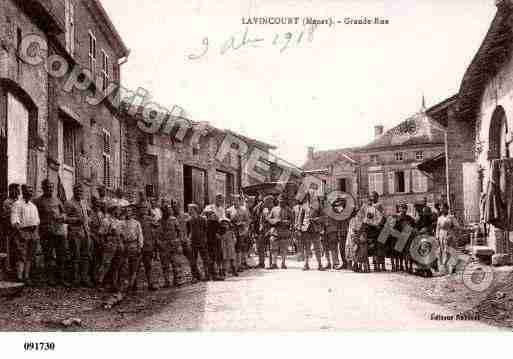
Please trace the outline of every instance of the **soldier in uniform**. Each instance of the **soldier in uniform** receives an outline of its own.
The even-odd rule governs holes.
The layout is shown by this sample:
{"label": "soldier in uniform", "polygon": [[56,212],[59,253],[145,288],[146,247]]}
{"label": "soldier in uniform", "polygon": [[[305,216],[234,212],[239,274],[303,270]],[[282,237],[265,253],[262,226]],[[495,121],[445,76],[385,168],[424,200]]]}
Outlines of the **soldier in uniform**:
{"label": "soldier in uniform", "polygon": [[250,215],[240,195],[234,195],[234,205],[232,206],[226,211],[229,219],[231,220],[237,240],[236,245],[236,257],[237,267],[240,271],[248,268],[246,261],[248,255]]}
{"label": "soldier in uniform", "polygon": [[14,229],[15,233],[14,249],[15,253],[17,278],[20,282],[24,282],[29,286],[32,284],[31,279],[31,267],[35,246],[39,238],[38,228],[40,221],[38,210],[31,200],[33,195],[32,188],[26,185],[22,185],[22,198],[18,199],[13,205],[11,211],[11,224]]}
{"label": "soldier in uniform", "polygon": [[178,286],[177,277],[177,270],[176,266],[173,262],[173,256],[179,252],[180,243],[179,236],[178,221],[172,214],[171,204],[165,201],[162,210],[163,215],[161,221],[161,231],[157,247],[164,277],[164,287],[167,288],[171,287],[170,276],[171,266],[173,271],[173,286]]}
{"label": "soldier in uniform", "polygon": [[209,257],[212,263],[213,267],[211,275],[213,275],[216,280],[223,280],[225,276],[222,240],[218,235],[220,224],[220,219],[225,217],[224,198],[223,194],[216,194],[215,203],[206,206],[202,214],[207,218],[207,242]]}
{"label": "soldier in uniform", "polygon": [[123,263],[127,262],[128,266],[128,290],[132,291],[136,291],[136,282],[138,269],[140,264],[141,254],[144,242],[143,234],[140,222],[136,218],[135,205],[126,206],[126,218],[123,229],[124,251],[122,261]]}
{"label": "soldier in uniform", "polygon": [[[187,234],[188,234],[187,223],[190,219],[190,215],[181,210],[179,205],[177,201],[171,200],[172,215],[176,218],[177,222],[178,230],[179,234],[178,236],[182,251],[184,255],[187,259],[192,270],[194,270],[194,261],[192,244]],[[193,275],[192,282],[193,283],[197,282],[197,277]]]}
{"label": "soldier in uniform", "polygon": [[121,210],[119,206],[113,202],[108,204],[106,214],[102,221],[99,229],[98,230],[98,237],[101,243],[103,249],[102,258],[97,274],[97,279],[96,281],[98,286],[103,286],[105,277],[110,270],[112,274],[112,282],[114,290],[119,290],[119,274],[121,263],[120,259],[123,248],[121,236],[122,228],[122,223],[120,219],[121,215]]}
{"label": "soldier in uniform", "polygon": [[318,264],[318,270],[322,271],[326,269],[322,266],[321,255],[320,221],[322,216],[319,199],[311,200],[311,193],[306,193],[303,203],[300,209],[299,220],[299,224],[301,232],[301,236],[303,240],[305,263],[303,270],[310,270],[309,261],[312,254],[311,249],[313,244],[315,256]]}
{"label": "soldier in uniform", "polygon": [[5,236],[5,243],[2,244],[3,248],[0,248],[0,251],[4,249],[7,254],[7,264],[8,270],[12,268],[11,266],[15,263],[14,252],[12,246],[14,240],[15,234],[11,225],[11,210],[14,203],[19,199],[20,191],[20,185],[15,183],[11,183],[8,187],[8,198],[4,200],[2,208],[2,232]]}
{"label": "soldier in uniform", "polygon": [[[265,262],[266,250],[269,246],[269,232],[271,228],[268,218],[272,209],[274,206],[274,197],[271,195],[267,195],[269,196],[264,197],[263,201],[260,206],[258,211],[259,225],[259,232],[257,240],[257,250],[259,258],[259,268],[265,268]],[[270,262],[269,267],[272,267],[272,259],[270,256]]]}
{"label": "soldier in uniform", "polygon": [[92,251],[93,253],[91,264],[92,270],[92,275],[93,281],[97,284],[96,279],[97,281],[99,267],[101,266],[103,255],[104,250],[103,245],[103,238],[99,232],[106,214],[106,202],[102,201],[96,197],[92,197],[92,212],[90,218],[89,226],[93,249]]}
{"label": "soldier in uniform", "polygon": [[[64,207],[60,200],[54,196],[54,184],[47,179],[42,181],[43,195],[34,201],[39,211],[40,222],[39,233],[44,255],[47,279],[50,286],[54,286],[57,282],[69,288],[69,284],[66,279],[65,264],[68,248],[65,228],[64,226],[65,218]],[[54,260],[54,250],[55,252],[55,263]]]}
{"label": "soldier in uniform", "polygon": [[89,229],[89,212],[86,201],[83,198],[83,190],[81,185],[78,184],[73,187],[73,198],[65,203],[64,207],[66,214],[68,226],[68,234],[70,241],[70,246],[73,263],[73,284],[76,286],[82,285],[86,287],[92,287],[93,285],[89,278],[89,274],[92,246]]}
{"label": "soldier in uniform", "polygon": [[153,281],[152,274],[152,265],[155,252],[157,247],[157,243],[160,233],[160,221],[153,217],[148,203],[140,203],[138,208],[139,212],[139,221],[141,224],[144,240],[142,251],[142,260],[148,284],[148,288],[151,292],[157,289]]}
{"label": "soldier in uniform", "polygon": [[281,269],[287,269],[286,260],[292,232],[292,228],[294,220],[294,214],[287,204],[287,200],[283,194],[281,194],[278,199],[279,205],[274,207],[271,211],[268,220],[272,227],[271,234],[271,255],[273,256],[271,269],[277,269],[277,258],[279,252],[282,256]]}
{"label": "soldier in uniform", "polygon": [[212,268],[208,254],[206,233],[207,235],[207,220],[203,217],[199,215],[199,207],[195,204],[188,204],[188,213],[190,218],[187,223],[187,234],[192,247],[192,259],[191,268],[194,276],[197,280],[201,279],[197,263],[199,255],[201,257],[205,273],[204,280],[207,281],[211,279]]}

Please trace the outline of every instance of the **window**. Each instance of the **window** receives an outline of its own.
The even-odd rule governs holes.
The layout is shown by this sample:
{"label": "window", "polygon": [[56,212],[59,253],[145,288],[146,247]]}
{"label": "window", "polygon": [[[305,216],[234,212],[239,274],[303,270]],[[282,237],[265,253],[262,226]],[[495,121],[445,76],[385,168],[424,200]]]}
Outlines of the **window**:
{"label": "window", "polygon": [[375,191],[380,195],[384,194],[383,193],[383,173],[369,173],[368,177],[369,181],[369,194]]}
{"label": "window", "polygon": [[111,164],[111,140],[110,133],[104,129],[103,132],[103,152],[102,156],[103,162],[103,182],[105,187],[110,188],[112,187]]}
{"label": "window", "polygon": [[102,78],[102,89],[104,92],[106,91],[110,81],[110,70],[109,72],[110,64],[109,58],[108,56],[104,50],[102,50],[102,74],[101,72]]}
{"label": "window", "polygon": [[97,58],[96,45],[96,38],[91,31],[90,33],[89,31],[89,51],[88,55],[89,63],[89,68],[91,72],[93,79],[96,78],[96,62]]}
{"label": "window", "polygon": [[415,156],[417,161],[421,161],[424,160],[424,155],[423,151],[417,151]]}
{"label": "window", "polygon": [[370,162],[373,163],[378,163],[379,159],[379,156],[377,155],[370,155]]}
{"label": "window", "polygon": [[69,121],[63,121],[63,160],[65,165],[71,167],[75,167],[75,132],[73,124]]}
{"label": "window", "polygon": [[337,190],[341,192],[347,192],[347,180],[344,178],[339,178],[337,181]]}
{"label": "window", "polygon": [[395,160],[398,161],[403,161],[404,159],[404,153],[402,152],[396,152],[395,155]]}
{"label": "window", "polygon": [[73,57],[75,53],[75,26],[74,5],[72,0],[65,0],[65,10],[66,32],[65,37],[66,49],[71,56]]}
{"label": "window", "polygon": [[402,193],[404,193],[406,188],[405,183],[405,173],[402,171],[398,171],[400,172],[395,172],[395,192]]}
{"label": "window", "polygon": [[413,192],[418,193],[423,193],[428,191],[428,185],[427,178],[421,171],[417,170],[413,170],[412,175],[413,188]]}

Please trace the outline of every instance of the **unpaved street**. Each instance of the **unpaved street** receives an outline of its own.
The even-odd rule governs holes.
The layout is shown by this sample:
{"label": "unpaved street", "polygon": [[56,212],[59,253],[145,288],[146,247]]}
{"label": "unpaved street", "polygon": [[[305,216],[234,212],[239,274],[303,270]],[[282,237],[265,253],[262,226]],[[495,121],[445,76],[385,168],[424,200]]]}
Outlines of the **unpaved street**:
{"label": "unpaved street", "polygon": [[410,276],[404,281],[406,274],[382,273],[361,274],[348,271],[321,272],[314,270],[303,272],[300,263],[292,261],[288,270],[255,270],[247,272],[237,278],[231,277],[224,282],[211,282],[178,289],[174,301],[157,312],[138,320],[121,330],[167,331],[172,330],[208,330],[241,331],[290,330],[294,331],[343,330],[359,329],[364,330],[491,330],[494,328],[482,323],[469,321],[440,321],[430,320],[431,314],[449,315],[453,314],[446,308],[423,300],[414,293],[411,283],[432,280]]}

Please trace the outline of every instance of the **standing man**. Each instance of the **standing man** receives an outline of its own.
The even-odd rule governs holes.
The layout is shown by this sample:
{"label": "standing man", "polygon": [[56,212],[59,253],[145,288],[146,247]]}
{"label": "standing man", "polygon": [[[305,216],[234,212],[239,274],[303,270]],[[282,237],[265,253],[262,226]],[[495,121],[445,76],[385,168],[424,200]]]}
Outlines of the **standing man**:
{"label": "standing man", "polygon": [[385,245],[381,243],[377,240],[379,236],[381,228],[383,227],[385,220],[383,205],[379,201],[379,195],[375,190],[370,195],[367,206],[363,208],[365,214],[364,217],[364,226],[369,243],[374,243],[375,247],[373,260],[374,270],[378,272],[381,271],[386,271],[385,264]]}
{"label": "standing man", "polygon": [[19,184],[15,183],[11,183],[8,187],[8,198],[4,200],[2,208],[2,233],[4,233],[4,237],[5,243],[1,244],[5,247],[0,249],[1,250],[5,249],[7,256],[7,266],[9,271],[15,262],[13,247],[13,243],[15,234],[11,225],[11,212],[13,204],[19,199],[20,192],[20,188]]}
{"label": "standing man", "polygon": [[76,286],[82,285],[91,288],[93,285],[89,278],[89,273],[92,245],[89,230],[89,212],[86,201],[83,198],[83,190],[81,184],[76,184],[73,188],[73,195],[72,199],[66,202],[64,206],[67,218],[68,228],[68,232],[73,263],[73,284]]}
{"label": "standing man", "polygon": [[[340,221],[333,218],[326,214],[325,215],[324,227],[325,237],[325,253],[328,263],[326,269],[337,269],[339,266],[339,250],[340,238],[339,227]],[[345,262],[344,254],[341,259]]]}
{"label": "standing man", "polygon": [[318,199],[312,201],[310,193],[306,193],[303,203],[300,209],[300,215],[299,225],[300,223],[301,236],[303,240],[304,248],[305,264],[303,270],[310,270],[309,261],[312,254],[311,249],[313,244],[315,256],[318,264],[318,271],[323,271],[326,269],[322,266],[321,255],[321,238],[320,234],[321,230],[320,221],[322,216],[321,213],[320,203]]}
{"label": "standing man", "polygon": [[279,197],[279,204],[271,210],[268,221],[272,227],[271,234],[271,254],[273,258],[271,269],[277,269],[277,259],[278,253],[281,253],[282,257],[281,269],[287,269],[286,262],[287,254],[292,232],[292,228],[294,220],[294,216],[292,211],[288,205],[285,197],[282,193]]}
{"label": "standing man", "polygon": [[[268,247],[269,236],[269,232],[271,228],[268,218],[272,209],[274,206],[274,200],[273,196],[269,195],[265,196],[259,207],[257,211],[258,217],[258,227],[259,231],[257,241],[257,250],[259,258],[259,268],[265,268],[265,262],[266,250]],[[272,267],[272,258],[270,255],[270,260],[269,267]]]}
{"label": "standing man", "polygon": [[36,244],[39,239],[38,228],[40,221],[38,210],[31,200],[33,195],[32,187],[26,185],[22,185],[22,198],[17,200],[12,206],[11,215],[11,224],[15,232],[14,250],[15,252],[17,281],[24,282],[28,286],[32,286],[31,277],[31,266],[33,258],[33,252]]}
{"label": "standing man", "polygon": [[157,288],[154,283],[152,275],[152,264],[155,252],[157,248],[157,244],[160,228],[160,222],[153,217],[150,210],[149,204],[145,202],[140,202],[138,208],[139,220],[143,232],[144,242],[142,252],[142,260],[148,284],[148,289],[154,292]]}
{"label": "standing man", "polygon": [[224,196],[221,194],[216,194],[215,203],[206,206],[202,214],[207,218],[207,244],[209,256],[213,266],[211,275],[216,279],[224,279],[224,263],[222,243],[220,236],[218,234],[220,227],[220,220],[226,217],[224,205]]}
{"label": "standing man", "polygon": [[177,218],[173,216],[173,211],[171,207],[171,204],[166,201],[163,205],[162,209],[163,216],[161,220],[161,232],[157,247],[158,250],[164,277],[164,288],[168,288],[171,287],[170,276],[171,268],[173,272],[173,286],[179,286],[177,275],[178,273],[176,262],[175,264],[173,256],[179,253],[180,248],[180,244],[178,224]]}
{"label": "standing man", "polygon": [[188,209],[189,219],[186,224],[187,231],[187,235],[192,247],[192,258],[191,267],[193,276],[198,280],[202,279],[200,275],[197,263],[199,255],[201,257],[205,274],[203,278],[204,281],[210,281],[212,273],[212,268],[208,254],[206,233],[207,235],[207,220],[199,214],[199,206],[193,203],[188,205]]}
{"label": "standing man", "polygon": [[[66,279],[65,266],[65,262],[68,248],[66,234],[66,230],[64,226],[65,218],[65,214],[64,207],[60,200],[54,196],[54,185],[50,180],[46,179],[42,181],[43,195],[34,201],[38,209],[40,218],[40,222],[39,232],[44,255],[47,279],[50,286],[55,286],[56,282],[68,288],[69,284]],[[54,250],[55,252],[55,263],[54,260]]]}
{"label": "standing man", "polygon": [[236,258],[237,268],[242,269],[248,269],[246,261],[248,253],[249,239],[249,235],[250,215],[240,195],[234,195],[234,205],[232,206],[226,211],[228,216],[235,228],[236,242]]}
{"label": "standing man", "polygon": [[295,241],[296,253],[298,254],[298,258],[299,262],[304,260],[303,251],[302,239],[301,238],[299,226],[299,219],[300,209],[301,205],[297,199],[294,199],[294,205],[292,209],[293,211],[294,216],[293,237],[294,243]]}

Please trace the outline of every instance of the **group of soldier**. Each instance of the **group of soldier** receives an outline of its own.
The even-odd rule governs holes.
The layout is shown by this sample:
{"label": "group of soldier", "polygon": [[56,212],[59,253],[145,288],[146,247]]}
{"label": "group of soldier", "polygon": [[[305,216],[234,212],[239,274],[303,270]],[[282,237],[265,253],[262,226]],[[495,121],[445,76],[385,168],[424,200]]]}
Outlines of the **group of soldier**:
{"label": "group of soldier", "polygon": [[[370,272],[370,262],[372,258],[374,272],[387,271],[385,258],[390,258],[391,270],[395,272],[404,271],[429,276],[435,271],[440,271],[447,261],[447,246],[453,244],[459,224],[450,213],[446,204],[436,204],[434,209],[428,206],[427,199],[413,204],[414,215],[408,214],[409,204],[403,201],[397,205],[396,213],[387,216],[376,192],[371,193],[366,202],[359,207],[354,203],[349,212],[345,208],[350,205],[345,198],[336,198],[330,203],[308,191],[299,201],[295,198],[287,202],[284,196],[279,196],[276,204],[273,196],[262,197],[252,210],[260,267],[265,268],[266,250],[269,250],[269,269],[287,269],[286,259],[289,245],[293,246],[300,260],[304,262],[303,270],[310,270],[310,262],[313,254],[318,270],[323,271],[331,269],[342,270],[346,269],[358,272]],[[428,240],[421,239],[420,245],[432,250],[433,264],[428,266],[415,260],[410,254],[410,245],[416,236],[427,236]],[[393,219],[394,233],[409,232],[409,239],[401,245],[396,246],[397,238],[392,235],[387,235],[384,241],[378,240],[389,218]],[[350,214],[345,216],[335,215],[337,207],[340,211]],[[278,267],[278,255],[281,255],[281,263]],[[323,256],[327,265],[323,266]]]}
{"label": "group of soldier", "polygon": [[[32,285],[32,265],[37,248],[41,248],[44,259],[44,271],[48,285],[78,286],[106,288],[109,284],[114,291],[136,290],[139,271],[144,268],[148,289],[157,290],[161,279],[153,275],[153,266],[159,260],[164,287],[178,286],[178,266],[175,261],[176,255],[183,254],[189,262],[193,280],[224,280],[228,273],[237,277],[239,272],[249,269],[248,260],[254,244],[259,259],[256,267],[265,268],[265,260],[269,257],[269,269],[287,269],[287,258],[293,248],[304,263],[303,270],[309,270],[312,253],[318,270],[343,269],[365,272],[370,271],[369,256],[373,257],[374,271],[385,271],[385,256],[390,255],[393,271],[412,270],[412,264],[403,253],[394,252],[393,239],[388,246],[376,240],[385,221],[384,212],[377,193],[372,193],[368,201],[358,209],[353,207],[351,216],[339,217],[330,215],[321,199],[307,192],[300,201],[284,196],[260,195],[256,197],[233,195],[233,206],[227,207],[225,195],[217,194],[214,202],[201,209],[197,203],[189,203],[184,212],[175,200],[147,200],[141,192],[138,203],[129,203],[119,190],[114,198],[108,198],[104,187],[97,188],[97,195],[87,202],[81,185],[74,185],[72,198],[62,203],[54,193],[54,183],[46,179],[42,183],[43,195],[33,200],[31,186],[21,185],[13,184],[9,185],[9,196],[3,203],[3,231],[9,245],[9,257],[15,266],[16,280]],[[447,242],[448,230],[456,225],[442,207],[437,226],[437,215],[424,203],[417,208],[418,218],[414,219],[406,213],[406,204],[399,205],[395,229],[401,231],[406,224],[417,229],[421,232],[432,234]],[[344,209],[347,204],[341,198],[328,205]],[[198,265],[200,257],[203,269],[202,274]],[[323,266],[323,256],[328,264]]]}
{"label": "group of soldier", "polygon": [[[111,288],[115,291],[128,291],[137,289],[138,272],[144,268],[149,290],[157,290],[160,279],[153,276],[153,265],[159,260],[163,277],[164,287],[178,286],[179,263],[175,260],[177,256],[183,254],[189,262],[194,282],[198,280],[223,280],[228,272],[237,277],[239,272],[248,268],[246,259],[250,248],[249,234],[250,216],[240,196],[234,196],[234,205],[226,209],[224,195],[217,195],[214,203],[202,209],[195,203],[188,204],[185,212],[176,201],[164,199],[159,201],[154,198],[148,201],[142,193],[137,203],[131,203],[123,197],[122,191],[118,190],[115,197],[108,198],[104,187],[100,187],[90,201],[86,200],[81,184],[74,185],[72,199],[62,202],[54,192],[54,184],[47,179],[42,182],[42,195],[34,200],[31,186],[13,184],[9,186],[8,198],[4,201],[2,211],[2,231],[6,240],[9,258],[17,280],[29,286],[35,284],[32,268],[38,251],[44,258],[43,270],[46,283],[51,286],[55,285],[85,287]],[[203,274],[200,273],[199,258],[203,264]]]}

